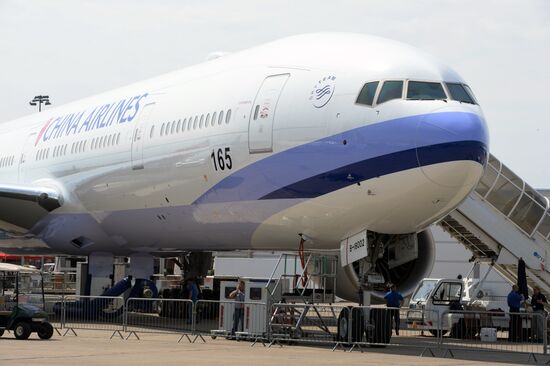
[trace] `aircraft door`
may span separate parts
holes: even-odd
[[[26,175],[25,173],[29,168],[29,160],[31,159],[32,147],[37,137],[37,133],[35,132],[28,135],[26,140],[21,151],[19,162],[18,171],[18,182],[23,183],[25,180]]]
[[[143,156],[143,150],[144,142],[146,138],[147,134],[146,130],[152,115],[152,112],[156,103],[154,102],[150,102],[144,106],[144,108],[135,126],[132,138],[131,156],[132,162],[132,169],[135,170],[144,169]]]
[[[263,82],[253,104],[249,119],[249,152],[253,153],[272,152],[273,142],[273,123],[275,118],[276,108],[281,93],[290,75],[290,74],[269,75]]]

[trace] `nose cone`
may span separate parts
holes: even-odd
[[[435,184],[446,187],[463,187],[477,184],[482,174],[487,160],[489,139],[487,127],[482,115],[468,111],[463,111],[440,109],[425,115],[418,123],[417,128],[416,147],[418,163],[426,177]]]

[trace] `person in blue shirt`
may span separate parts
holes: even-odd
[[[512,286],[512,291],[508,294],[507,301],[509,308],[510,317],[509,330],[509,341],[513,342],[517,342],[521,341],[522,329],[522,323],[520,314],[519,314],[522,302],[525,301],[522,294],[519,293],[519,288],[516,284]]]
[[[395,284],[390,284],[390,292],[387,292],[384,298],[386,302],[387,307],[392,308],[388,310],[390,313],[390,322],[395,319],[395,331],[396,335],[399,335],[400,320],[400,316],[399,309],[403,303],[403,297],[397,290]]]
[[[245,283],[243,280],[239,280],[238,284],[236,289],[229,294],[229,298],[235,299],[235,308],[233,318],[233,324],[231,332],[231,335],[235,335],[235,332],[239,330],[239,323],[240,325],[240,329],[244,331],[244,314],[245,292]]]
[[[188,299],[192,301],[192,304],[188,304],[188,317],[187,322],[190,323],[192,322],[193,308],[196,304],[198,300],[198,298],[199,292],[198,287],[193,279],[189,278],[187,281],[187,289]]]

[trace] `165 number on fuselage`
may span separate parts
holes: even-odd
[[[232,170],[232,160],[230,154],[230,150],[229,146],[224,148],[214,149],[211,154],[211,158],[216,171],[221,170]]]

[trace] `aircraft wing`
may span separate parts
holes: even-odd
[[[25,234],[41,219],[45,217],[48,213],[58,208],[64,203],[61,194],[54,189],[45,187],[4,184],[0,183],[0,230],[13,234]]]

